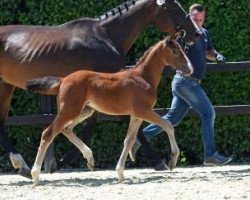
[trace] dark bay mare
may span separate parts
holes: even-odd
[[[79,70],[63,78],[51,76],[30,80],[26,82],[26,88],[31,91],[36,91],[45,94],[52,94],[57,95],[57,102],[58,112],[53,122],[43,131],[36,159],[31,172],[35,187],[39,182],[39,177],[44,157],[48,147],[58,134],[61,133],[71,141],[82,153],[83,157],[87,159],[87,165],[91,171],[94,167],[94,161],[93,154],[90,148],[74,134],[73,129],[76,125],[92,115],[95,110],[112,115],[130,115],[130,121],[122,152],[116,167],[119,181],[123,181],[125,177],[123,173],[126,159],[135,141],[138,130],[143,120],[156,124],[163,128],[166,132],[170,141],[171,151],[170,169],[173,169],[176,165],[179,154],[179,149],[175,139],[174,129],[170,122],[166,121],[152,109],[157,100],[157,88],[159,84],[164,67],[170,65],[188,75],[192,73],[192,67],[189,60],[177,42],[170,37],[157,43],[147,51],[134,68],[114,73],[103,73],[85,70]]]
[[[26,176],[30,176],[30,170],[22,157],[12,143],[6,133],[5,128],[12,96],[16,87],[24,89],[24,85],[27,80],[50,75],[63,77],[75,71],[83,69],[101,72],[116,72],[125,67],[125,56],[142,31],[147,25],[152,24],[161,30],[170,34],[181,32],[184,40],[188,43],[196,42],[200,34],[199,30],[197,27],[178,2],[173,0],[133,0],[124,3],[108,12],[96,19],[88,18],[83,18],[60,25],[54,26],[37,26],[19,25],[1,26],[0,29],[0,143],[4,150],[9,154],[13,167],[19,169],[19,174]]]

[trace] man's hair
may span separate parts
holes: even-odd
[[[205,11],[205,9],[203,5],[199,4],[194,4],[192,5],[191,5],[189,9],[189,13],[190,13],[194,10],[198,10],[196,11],[201,12]]]

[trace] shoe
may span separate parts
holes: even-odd
[[[131,159],[134,163],[136,159],[136,155],[138,150],[140,146],[140,144],[137,140],[134,144],[134,145],[130,151],[129,152],[130,159]]]
[[[231,160],[232,162],[232,158],[230,157],[225,157],[221,155],[217,152],[216,151],[213,155],[205,159],[204,164],[204,165],[209,166],[220,165],[224,165],[230,162]]]
[[[164,161],[163,161],[159,163],[154,166],[153,167],[155,171],[162,171],[171,170],[169,168]]]

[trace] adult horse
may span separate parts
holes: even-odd
[[[42,133],[40,144],[34,165],[31,172],[34,183],[34,185],[38,185],[40,172],[46,150],[55,137],[60,133],[67,137],[75,146],[77,146],[87,160],[87,165],[91,171],[94,167],[94,159],[91,149],[85,144],[74,134],[73,129],[76,125],[92,115],[95,110],[108,114],[115,115],[130,115],[130,122],[122,153],[116,167],[119,181],[124,181],[124,174],[125,162],[128,154],[134,144],[138,130],[143,120],[148,122],[157,124],[165,130],[169,138],[171,149],[171,154],[170,169],[173,169],[176,165],[179,154],[179,149],[175,139],[174,129],[170,122],[165,121],[162,117],[152,110],[157,98],[157,88],[159,84],[162,72],[165,66],[170,65],[188,75],[191,74],[193,69],[189,60],[177,42],[170,37],[159,42],[149,49],[139,61],[135,68],[115,73],[104,73],[82,70],[73,73],[63,78],[50,76],[26,81],[26,89],[40,92],[44,94],[52,94],[57,95],[57,101],[58,113],[52,123]]]
[[[19,174],[26,176],[30,176],[30,170],[29,168],[8,137],[5,130],[6,122],[13,92],[16,87],[24,89],[25,81],[39,77],[50,75],[63,77],[72,72],[82,69],[105,72],[114,72],[118,71],[125,66],[125,56],[144,28],[149,24],[153,24],[162,31],[173,34],[181,30],[184,40],[188,43],[194,43],[198,38],[200,33],[197,27],[178,2],[173,0],[131,0],[115,8],[96,19],[88,18],[84,18],[56,26],[30,26],[22,25],[0,26],[0,95],[1,99],[0,110],[0,143],[4,150],[8,152],[12,163],[13,167],[19,169]]]

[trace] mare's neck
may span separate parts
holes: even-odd
[[[109,16],[105,17],[100,21],[101,25],[105,28],[109,37],[116,47],[125,55],[137,39],[142,31],[148,24],[153,23],[157,13],[158,8],[155,1],[137,0],[134,5],[130,5],[127,9],[123,8],[121,14],[117,13],[113,16]]]
[[[162,54],[164,46],[162,41],[153,46],[146,54],[138,63],[135,69],[135,71],[147,81],[151,86],[154,90],[157,90],[161,77],[163,71],[166,64],[165,58]]]

